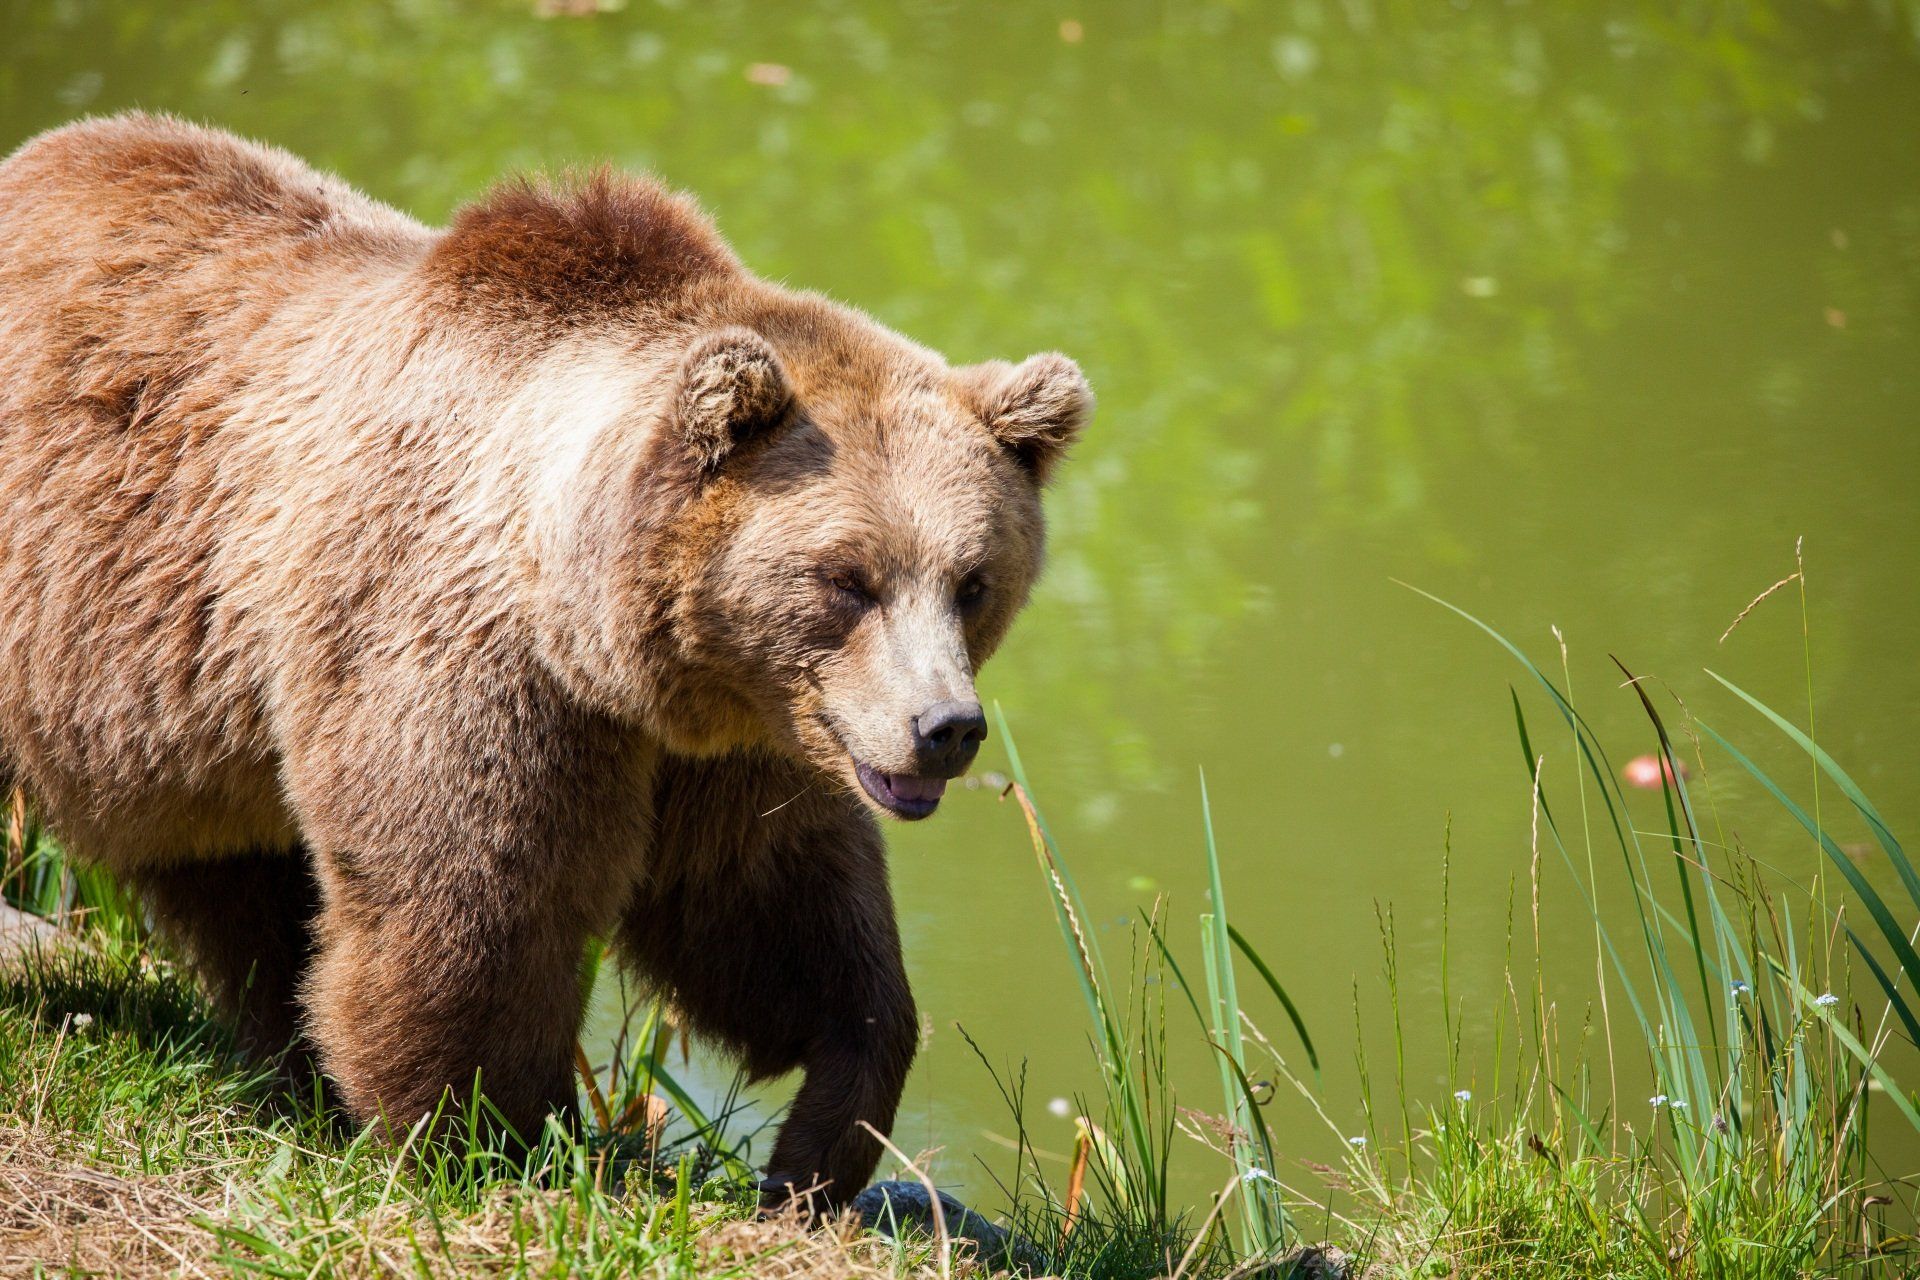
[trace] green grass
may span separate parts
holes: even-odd
[[[1517,691],[1511,701],[1524,772],[1515,778],[1534,827],[1525,880],[1509,885],[1507,1003],[1496,1011],[1492,1054],[1466,1055],[1447,968],[1451,857],[1441,857],[1441,1007],[1405,1009],[1391,907],[1381,911],[1382,978],[1393,1030],[1391,1080],[1380,1079],[1355,1027],[1364,1132],[1344,1132],[1328,1113],[1312,1039],[1271,966],[1231,927],[1203,784],[1200,850],[1212,909],[1199,917],[1203,1005],[1167,945],[1161,906],[1142,916],[1124,989],[1113,982],[1070,874],[1011,747],[1015,783],[1071,970],[1085,995],[1103,1093],[1088,1104],[1090,1192],[1051,1183],[1037,1158],[1024,1159],[1018,1191],[1043,1209],[1028,1218],[1039,1238],[1056,1239],[1077,1212],[1101,1222],[1103,1237],[1141,1241],[1169,1273],[1177,1239],[1194,1231],[1193,1273],[1254,1267],[1287,1257],[1309,1222],[1388,1276],[1745,1277],[1920,1275],[1913,1235],[1920,1179],[1884,1163],[1878,1129],[1911,1145],[1920,1128],[1912,1081],[1895,1075],[1916,1049],[1920,880],[1894,833],[1850,775],[1788,718],[1714,675],[1810,761],[1813,803],[1805,807],[1732,741],[1679,706],[1664,715],[1649,686],[1621,668],[1668,778],[1660,795],[1665,830],[1637,829],[1615,765],[1567,693],[1565,649],[1558,682],[1491,627],[1454,608],[1519,661],[1558,747],[1551,751]],[[1777,884],[1736,835],[1741,815],[1723,814],[1712,784],[1722,769],[1750,777],[1803,828],[1842,884]],[[1169,1073],[1165,970],[1188,995],[1196,1033],[1218,1065],[1217,1109],[1193,1142],[1171,1142],[1177,1088]],[[1343,1167],[1301,1180],[1288,1173],[1249,1079],[1290,1080],[1347,1150]],[[1577,893],[1591,920],[1598,991],[1567,995],[1546,986],[1539,933],[1544,891]],[[1910,902],[1889,902],[1841,849],[1819,807],[1822,790],[1838,793],[1884,854]],[[1442,1105],[1420,1104],[1406,1081],[1407,1024],[1425,1017],[1444,1034],[1451,1076]],[[1263,1034],[1240,999],[1239,963],[1255,974],[1292,1025],[1283,1046]],[[1177,1211],[1166,1203],[1176,1164],[1223,1180],[1212,1205]],[[1495,1086],[1478,1096],[1461,1082],[1469,1058]],[[1601,904],[1624,897],[1627,930]]]
[[[1380,910],[1380,987],[1393,1037],[1386,1057],[1368,1048],[1357,984],[1353,1044],[1364,1124],[1342,1126],[1321,1083],[1321,1051],[1283,982],[1288,957],[1260,954],[1234,924],[1203,782],[1194,862],[1207,891],[1196,956],[1176,953],[1165,899],[1141,913],[1122,965],[1101,944],[1006,729],[1017,800],[1087,1015],[1100,1092],[1082,1102],[1072,1173],[1049,1175],[1027,1137],[1021,1073],[998,1075],[1020,1139],[1003,1207],[1045,1273],[1093,1280],[1307,1273],[1296,1247],[1329,1237],[1382,1276],[1751,1278],[1915,1275],[1916,1179],[1884,1162],[1889,1139],[1920,1136],[1913,1086],[1920,879],[1894,832],[1848,772],[1788,717],[1717,677],[1753,717],[1725,735],[1628,672],[1628,691],[1669,774],[1652,829],[1570,694],[1564,648],[1554,675],[1479,620],[1454,610],[1505,648],[1526,678],[1510,702],[1519,755],[1514,788],[1533,832],[1508,885],[1506,995],[1473,1053],[1451,979],[1451,850],[1443,841],[1434,884],[1442,904],[1438,1006],[1408,1006],[1392,906]],[[70,925],[87,943],[0,971],[0,1204],[21,1204],[0,1235],[0,1272],[24,1256],[79,1273],[371,1274],[938,1275],[939,1251],[754,1222],[745,1160],[663,1065],[669,1028],[654,1007],[619,1042],[587,1136],[548,1132],[529,1166],[504,1161],[475,1135],[444,1148],[351,1137],[241,1064],[191,987],[144,943],[139,915],[103,877],[75,871],[30,823],[15,831],[7,898]],[[1741,776],[1801,828],[1826,870],[1808,887],[1778,881],[1734,834],[1757,814],[1724,812],[1717,779]],[[1542,975],[1541,896],[1572,893],[1590,920],[1596,985],[1569,988]],[[1273,1089],[1276,1080],[1318,1111],[1345,1157],[1336,1169],[1303,1165],[1267,1121]],[[646,1160],[605,1121],[655,1089],[676,1101],[680,1129]],[[1440,1034],[1451,1076],[1437,1102],[1407,1083],[1410,1038]],[[1870,834],[1898,885],[1891,895],[1860,872],[1832,834],[1838,813]],[[1805,801],[1753,761],[1753,735],[1773,736],[1807,759]],[[1204,1047],[1210,1065],[1198,1081],[1173,1078],[1182,1038]],[[1181,1203],[1176,1187],[1218,1186],[1203,1203]],[[1251,1014],[1256,1006],[1281,1020],[1270,1037]]]
[[[549,1130],[530,1163],[509,1162],[477,1139],[437,1146],[344,1135],[331,1119],[282,1095],[264,1075],[241,1064],[192,987],[168,966],[96,933],[84,948],[61,948],[0,969],[0,1206],[0,1273],[139,1275],[176,1272],[285,1277],[374,1274],[446,1275],[723,1276],[773,1269],[795,1276],[934,1274],[928,1248],[805,1232],[792,1223],[755,1221],[752,1194],[724,1161],[687,1142],[652,1163],[633,1161],[602,1133],[580,1140]]]

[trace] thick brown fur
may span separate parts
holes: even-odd
[[[768,1167],[837,1201],[860,1188],[878,1153],[856,1121],[888,1126],[913,1052],[914,1027],[868,777],[919,777],[921,711],[962,699],[1024,600],[1042,559],[1039,485],[1091,410],[1084,379],[1064,356],[958,369],[852,311],[753,278],[691,203],[647,180],[600,174],[572,184],[508,183],[434,232],[275,151],[168,119],[129,114],[43,134],[0,165],[0,714],[0,775],[14,775],[77,854],[125,874],[255,1047],[267,1054],[302,1036],[354,1117],[405,1125],[475,1080],[522,1134],[574,1106],[569,1057],[583,1010],[578,966],[587,937],[601,935],[756,1075],[807,1071]]]

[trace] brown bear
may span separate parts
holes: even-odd
[[[475,1082],[522,1135],[571,1110],[584,943],[598,935],[756,1078],[805,1069],[767,1170],[839,1204],[863,1186],[894,1113],[917,1037],[875,814],[925,818],[986,735],[973,679],[1027,597],[1042,558],[1041,487],[1092,409],[1086,380],[1065,356],[957,368],[854,311],[752,276],[693,205],[643,177],[507,182],[432,231],[280,152],[167,118],[126,114],[45,133],[0,166],[0,774],[24,788],[75,854],[121,873],[261,1053],[303,1044],[355,1119],[406,1125]]]

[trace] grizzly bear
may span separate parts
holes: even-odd
[[[837,1205],[862,1188],[891,1122],[918,1039],[875,814],[924,819],[986,736],[973,678],[1026,600],[1042,559],[1041,488],[1092,409],[1084,376],[1062,355],[957,367],[854,311],[752,276],[692,203],[643,177],[508,181],[433,231],[277,151],[167,118],[124,114],[42,134],[0,165],[0,775],[23,788],[74,854],[122,875],[256,1051],[310,1053],[348,1115],[401,1127],[478,1086],[520,1135],[571,1112],[584,946],[598,936],[754,1077],[806,1073],[767,1161],[769,1195],[791,1184]]]

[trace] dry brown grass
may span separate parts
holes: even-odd
[[[255,1111],[255,1086],[230,1070],[165,971],[127,965],[85,947],[44,954],[31,947],[0,966],[7,992],[0,1004],[0,1280],[51,1274],[137,1277],[253,1274],[434,1277],[564,1275],[582,1271],[689,1279],[720,1275],[822,1280],[826,1277],[937,1277],[932,1245],[897,1246],[844,1221],[810,1229],[795,1217],[752,1219],[736,1204],[695,1196],[682,1207],[618,1185],[605,1169],[540,1186],[509,1178],[482,1192],[457,1191],[393,1151],[341,1148],[330,1137]],[[980,1274],[957,1256],[952,1275]]]
[[[211,1167],[156,1176],[119,1172],[67,1150],[65,1144],[16,1124],[0,1125],[0,1278],[31,1277],[52,1272],[129,1277],[230,1275],[251,1251],[221,1235],[221,1224],[252,1231],[261,1225],[245,1205],[245,1192]],[[365,1214],[332,1220],[275,1221],[276,1236],[299,1236],[304,1255],[325,1255],[328,1274],[345,1277],[462,1277],[549,1272],[566,1264],[541,1242],[548,1233],[528,1227],[575,1211],[569,1193],[502,1186],[480,1212],[426,1226],[415,1203],[401,1198]],[[656,1275],[747,1275],[777,1280],[898,1277],[929,1278],[939,1275],[932,1263],[904,1263],[895,1247],[845,1222],[809,1229],[795,1219],[743,1220],[697,1206],[691,1255],[682,1261],[661,1260]],[[984,1274],[956,1257],[955,1275]]]
[[[133,1176],[112,1172],[60,1152],[53,1142],[15,1124],[0,1125],[0,1277],[29,1277],[45,1270],[67,1269],[83,1273],[138,1276],[184,1271],[199,1275],[218,1242],[197,1220],[208,1212],[210,1186],[187,1176]]]

